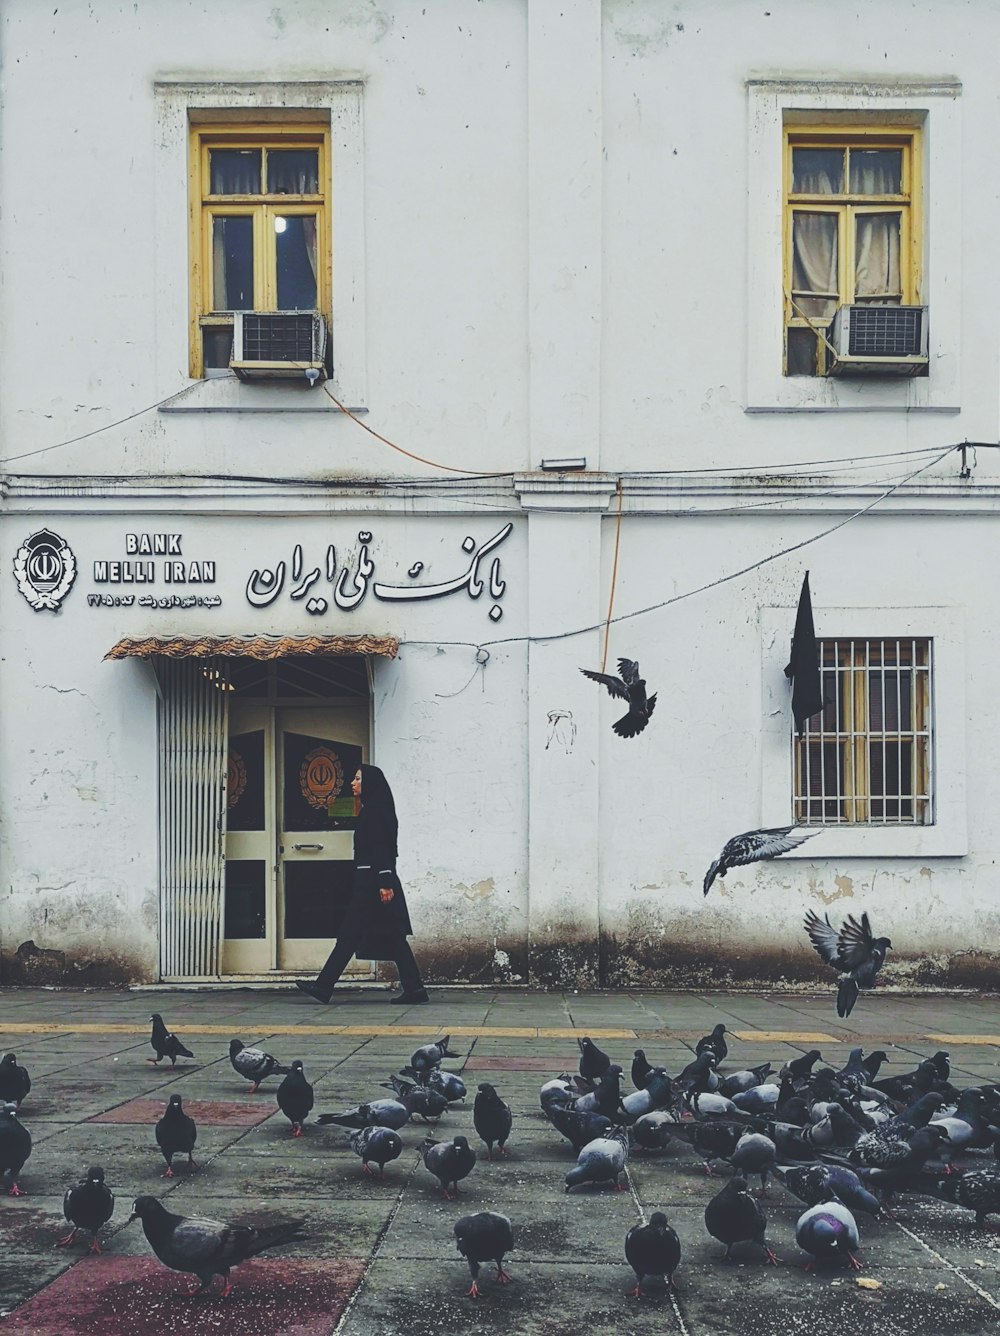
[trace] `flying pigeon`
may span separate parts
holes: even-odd
[[[386,1163],[399,1157],[402,1151],[402,1140],[396,1131],[387,1127],[371,1125],[361,1128],[351,1133],[349,1139],[352,1148],[362,1161],[363,1171],[370,1174],[369,1163],[373,1161],[379,1166],[380,1176],[384,1178],[384,1167]]]
[[[338,1114],[320,1114],[315,1121],[322,1125],[333,1124],[348,1128],[360,1128],[368,1126],[384,1126],[398,1131],[410,1118],[410,1110],[404,1103],[395,1099],[378,1099],[358,1106],[354,1109]]]
[[[114,1196],[106,1184],[104,1169],[99,1166],[88,1167],[85,1178],[65,1192],[63,1204],[64,1217],[73,1227],[70,1233],[56,1242],[60,1247],[71,1244],[79,1230],[83,1229],[93,1235],[89,1252],[98,1254],[102,1251],[98,1238],[98,1231],[111,1218],[114,1208]]]
[[[476,1162],[477,1156],[464,1136],[457,1136],[450,1142],[426,1141],[422,1149],[422,1156],[426,1168],[439,1181],[444,1199],[450,1199],[451,1195],[448,1190],[449,1183],[457,1196],[458,1190],[458,1182],[470,1173]]]
[[[833,928],[826,914],[822,920],[811,908],[805,917],[805,928],[815,949],[825,963],[829,964],[843,976],[839,981],[837,1000],[837,1014],[842,1018],[849,1016],[857,1000],[860,989],[874,987],[876,974],[884,962],[887,950],[892,948],[891,940],[886,937],[874,938],[867,913],[863,912],[859,923],[852,915],[848,915],[839,932]]]
[[[431,1044],[422,1046],[416,1049],[411,1057],[409,1066],[402,1069],[402,1075],[418,1079],[433,1069],[439,1067],[444,1057],[456,1057],[460,1055],[449,1050],[450,1035],[447,1035]]]
[[[173,1093],[163,1115],[155,1125],[155,1136],[168,1167],[162,1177],[173,1178],[172,1160],[174,1155],[184,1153],[188,1155],[188,1171],[193,1173],[197,1166],[193,1159],[193,1150],[197,1137],[197,1129],[194,1119],[183,1111],[181,1095]]]
[[[815,835],[819,831],[805,832],[795,827],[770,828],[751,831],[735,836],[726,843],[718,859],[711,864],[704,879],[703,892],[707,896],[715,877],[725,877],[727,871],[732,867],[774,858],[796,847]]]
[[[0,1063],[0,1103],[12,1102],[19,1108],[31,1087],[30,1077],[26,1068],[17,1064],[16,1055],[12,1052],[5,1054]]]
[[[637,1283],[632,1293],[636,1299],[641,1299],[643,1291],[643,1281],[648,1275],[663,1278],[668,1287],[673,1287],[673,1274],[679,1263],[681,1255],[681,1246],[678,1236],[663,1212],[654,1212],[648,1224],[637,1224],[630,1228],[625,1237],[625,1255],[636,1276]]]
[[[170,1057],[172,1066],[176,1066],[176,1060],[178,1056],[193,1058],[193,1053],[184,1046],[177,1036],[168,1031],[159,1012],[151,1015],[152,1029],[150,1043],[156,1055],[155,1059],[146,1059],[155,1066],[166,1056]]]
[[[32,1140],[30,1133],[18,1120],[16,1106],[11,1101],[0,1106],[0,1177],[8,1188],[8,1195],[15,1196],[26,1195],[19,1186],[17,1180],[23,1166],[31,1154]]]
[[[766,1218],[757,1200],[749,1193],[746,1178],[740,1173],[734,1175],[708,1204],[705,1210],[705,1225],[711,1235],[726,1246],[724,1260],[732,1260],[731,1251],[734,1244],[745,1241],[755,1242],[763,1248],[765,1262],[777,1265],[778,1259],[765,1240]]]
[[[611,1058],[599,1049],[590,1038],[585,1036],[577,1040],[580,1051],[579,1068],[580,1074],[585,1080],[593,1082],[603,1077],[611,1065]]]
[[[645,728],[655,708],[657,697],[655,693],[647,697],[645,680],[639,677],[639,666],[637,662],[622,657],[618,661],[619,677],[584,669],[580,671],[588,678],[605,686],[611,695],[627,701],[629,705],[628,712],[613,724],[613,731],[619,736],[625,738],[635,736]]]
[[[468,1292],[469,1297],[478,1298],[480,1293],[477,1283],[480,1267],[485,1262],[494,1261],[497,1267],[496,1280],[505,1285],[511,1278],[503,1268],[503,1258],[514,1246],[512,1225],[509,1218],[499,1213],[484,1211],[471,1215],[463,1216],[455,1222],[454,1229],[458,1251],[467,1259],[473,1282]]]
[[[505,1145],[512,1127],[512,1115],[510,1107],[502,1100],[493,1086],[488,1083],[481,1083],[478,1088],[478,1092],[474,1103],[473,1120],[476,1131],[480,1137],[488,1146],[490,1162],[493,1157],[493,1147],[496,1142],[500,1155],[506,1155]]]
[[[579,1152],[577,1166],[566,1174],[566,1192],[576,1186],[589,1183],[595,1184],[612,1181],[616,1190],[622,1190],[618,1177],[625,1169],[628,1153],[628,1130],[622,1127],[609,1132],[605,1135],[586,1144]]]
[[[224,1282],[220,1297],[226,1297],[231,1291],[230,1269],[251,1257],[302,1239],[302,1220],[256,1228],[206,1218],[184,1217],[171,1213],[153,1196],[141,1196],[134,1201],[130,1220],[140,1219],[145,1237],[158,1259],[168,1268],[197,1275],[201,1284],[191,1293],[198,1293],[210,1289],[214,1276],[221,1276]]]
[[[273,1056],[255,1047],[247,1047],[238,1038],[230,1040],[229,1057],[234,1071],[240,1076],[253,1083],[249,1093],[253,1094],[257,1092],[262,1081],[272,1074],[288,1075],[290,1069],[281,1065]]]
[[[276,1095],[278,1106],[291,1123],[293,1137],[302,1137],[302,1126],[314,1104],[314,1094],[312,1085],[306,1080],[303,1061],[297,1059],[292,1062],[290,1072],[284,1078],[277,1088]]]
[[[842,1262],[857,1271],[863,1268],[852,1250],[859,1246],[859,1230],[850,1209],[834,1198],[808,1208],[799,1218],[796,1225],[796,1241],[799,1247],[813,1256],[815,1263]],[[810,1261],[804,1269],[813,1270],[814,1263]]]

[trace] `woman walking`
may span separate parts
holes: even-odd
[[[314,982],[297,981],[295,987],[322,1003],[330,1002],[333,989],[349,960],[356,955],[395,962],[402,992],[391,1000],[393,1004],[427,1003],[428,999],[407,937],[413,934],[405,898],[396,870],[398,824],[392,792],[382,770],[366,763],[360,766],[351,784],[353,795],[362,802],[354,834],[354,854],[355,872],[353,889],[337,939],[336,946]]]

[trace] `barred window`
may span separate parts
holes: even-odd
[[[928,639],[828,639],[818,641],[824,710],[809,720],[802,738],[793,740],[794,811],[796,823],[811,825],[863,824],[881,826],[933,825],[933,686],[932,641]]]

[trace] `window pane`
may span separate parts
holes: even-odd
[[[266,934],[265,865],[263,861],[226,859],[225,868],[224,919],[224,936],[228,939],[263,939]]]
[[[282,194],[319,194],[318,150],[312,149],[296,149],[292,150],[268,150],[267,163],[268,192]]]
[[[227,830],[232,831],[263,831],[265,827],[265,794],[264,731],[257,731],[231,736],[227,761]]]
[[[275,233],[277,281],[277,310],[314,310],[316,306],[316,286],[317,226],[315,216],[292,216],[276,217],[274,221]]]
[[[797,309],[794,313],[821,318],[831,318],[838,306],[838,216],[833,213],[817,213],[796,211],[793,216],[793,294]]]
[[[212,149],[210,153],[210,193],[214,195],[261,194],[261,151],[257,149]]]
[[[789,327],[787,331],[787,376],[816,376],[817,372],[816,351],[817,337],[809,328]]]
[[[850,155],[850,191],[854,194],[883,195],[897,195],[902,193],[902,149],[888,149],[870,150],[852,149]]]
[[[858,300],[879,299],[886,304],[898,304],[901,298],[900,253],[900,233],[901,217],[898,212],[856,215],[856,262],[855,293]]]
[[[214,217],[213,222],[213,310],[252,310],[254,306],[253,259],[253,219],[248,216]]]
[[[839,194],[843,192],[844,165],[844,151],[840,149],[804,149],[793,149],[793,193],[824,194]]]
[[[232,356],[233,330],[231,325],[222,327],[206,327],[202,329],[203,347],[203,362],[206,369],[229,368]]]

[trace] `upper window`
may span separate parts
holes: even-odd
[[[785,248],[784,271],[785,374],[791,376],[813,376],[826,374],[829,350],[825,338],[838,307],[853,304],[881,306],[913,305],[919,302],[920,211],[918,131],[890,132],[852,127],[850,131],[798,128],[785,130]]]
[[[794,741],[794,814],[796,822],[808,825],[927,825],[933,823],[932,760],[932,640],[908,638],[904,639],[839,639],[818,641],[825,710],[808,721],[803,737]]]
[[[255,128],[242,125],[193,127],[191,150],[192,286],[191,375],[201,376],[228,368],[232,351],[233,311],[328,311],[330,302],[329,173],[329,134],[315,125],[281,124]]]

